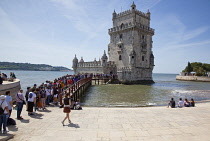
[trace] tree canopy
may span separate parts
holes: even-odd
[[[191,72],[195,72],[196,74],[196,76],[204,76],[208,73],[206,72],[210,72],[210,64],[205,63],[195,62],[192,63],[188,62],[188,64],[184,70],[182,71],[185,72],[190,73]]]

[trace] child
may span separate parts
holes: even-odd
[[[75,109],[78,110],[82,110],[81,103],[80,105],[80,100],[78,99],[77,98],[76,107]]]

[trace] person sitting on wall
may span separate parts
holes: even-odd
[[[171,108],[175,108],[175,104],[176,106],[174,99],[172,97],[170,102],[169,100],[168,107],[167,107],[168,109],[170,105]]]
[[[191,99],[190,103],[190,107],[195,107],[195,104],[194,99]]]
[[[75,109],[76,103],[71,96],[71,106],[70,107],[71,109]]]
[[[75,109],[78,110],[82,110],[81,103],[80,104],[80,99],[77,99],[76,105]]]
[[[190,103],[186,98],[184,101],[184,106],[186,107],[190,107]]]
[[[184,106],[184,100],[183,102],[181,97],[178,103],[178,107],[181,108]]]

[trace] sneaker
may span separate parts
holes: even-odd
[[[69,123],[71,123],[71,120],[69,120]]]
[[[60,122],[63,124],[64,127],[64,121]]]
[[[16,119],[18,120],[22,120],[24,118],[20,117],[18,118]]]

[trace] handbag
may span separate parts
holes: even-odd
[[[17,97],[21,100],[22,100],[24,106],[25,104],[26,106],[26,104],[25,100],[21,99],[19,97],[17,93]]]

